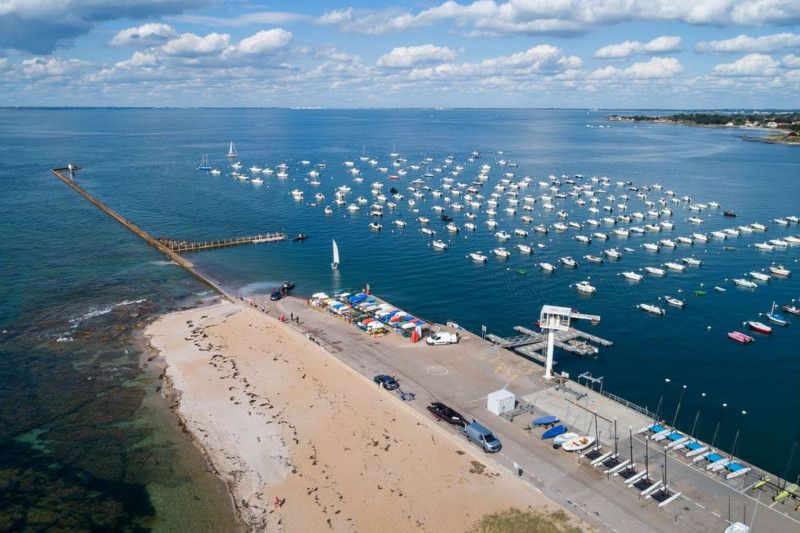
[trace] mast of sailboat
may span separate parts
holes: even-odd
[[[336,270],[338,268],[339,262],[339,256],[338,247],[335,241],[336,240],[332,240],[333,256],[333,260],[331,264],[331,266],[332,270]]]
[[[234,158],[238,156],[233,141],[231,141],[229,147],[229,151],[227,155],[227,157],[232,158]]]

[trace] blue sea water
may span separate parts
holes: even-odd
[[[134,530],[179,528],[180,516],[193,516],[197,529],[219,530],[219,524],[231,523],[223,488],[202,468],[202,461],[160,407],[157,376],[140,366],[141,350],[134,333],[144,319],[208,297],[207,289],[65,186],[48,172],[69,162],[81,164],[76,180],[93,195],[153,235],[196,241],[283,230],[311,236],[305,241],[243,246],[191,254],[199,269],[234,292],[267,292],[286,278],[296,282],[299,295],[369,284],[374,293],[430,321],[455,321],[474,332],[514,335],[513,325],[532,326],[543,304],[573,307],[603,317],[592,333],[614,341],[596,360],[557,353],[558,370],[603,376],[605,389],[653,410],[664,393],[662,415],[689,431],[699,412],[698,434],[710,442],[719,426],[717,445],[729,452],[740,428],[736,455],[792,480],[800,468],[797,456],[786,468],[800,429],[800,321],[743,347],[725,335],[779,304],[800,300],[800,246],[761,252],[751,246],[764,240],[800,233],[797,224],[784,228],[771,219],[800,214],[800,147],[742,141],[741,131],[602,120],[612,113],[585,110],[210,110],[126,109],[0,109],[0,384],[3,483],[19,497],[7,504],[8,529],[30,527],[30,510],[49,508],[26,488],[25,479],[76,490]],[[675,230],[583,245],[573,235],[613,229],[607,226],[540,236],[519,219],[524,213],[550,227],[565,209],[574,222],[608,215],[592,215],[574,197],[553,200],[555,210],[544,210],[538,199],[532,212],[522,212],[522,196],[548,193],[537,184],[549,175],[585,175],[577,184],[593,184],[590,177],[607,176],[612,182],[597,207],[606,205],[605,196],[629,194],[628,213],[648,210],[635,193],[615,184],[630,181],[634,187],[659,183],[664,189],[647,191],[647,200],[664,199],[667,189],[694,202],[719,201],[720,209],[688,211],[688,203],[670,204]],[[482,164],[491,165],[490,177],[479,190],[488,199],[493,191],[501,195],[496,217],[499,227],[490,231],[485,201],[481,210],[446,208],[463,231],[451,236],[431,207],[448,205],[428,192],[411,208],[413,179],[460,201],[443,188],[443,178],[472,185]],[[768,232],[652,253],[641,248],[641,243],[762,221]],[[617,274],[694,255],[705,263],[686,271],[631,284]],[[288,178],[264,175],[262,186],[232,178],[227,146],[236,143],[244,175],[250,166],[273,167],[286,162]],[[753,290],[736,289],[729,280],[774,264],[785,264],[795,275],[786,279],[775,278]],[[374,181],[383,183],[383,193],[399,205],[392,211],[385,207],[380,233],[368,228]],[[520,190],[516,216],[504,212],[507,192],[495,189],[508,171],[531,185]],[[535,264],[569,255],[581,261],[580,267],[544,275]],[[334,205],[334,192],[342,184],[352,187],[344,200],[369,199],[356,214]],[[623,259],[598,265],[581,260],[604,249],[632,247]],[[436,253],[420,230],[419,215],[431,218],[430,226],[450,249]],[[493,237],[496,230],[529,229],[529,238],[512,237],[506,244]],[[642,313],[635,305],[649,302],[668,308],[663,318]],[[598,293],[584,297],[569,286],[588,277]],[[96,523],[101,514],[90,508],[69,518],[81,523]],[[525,257],[512,248],[518,242],[546,245]],[[342,256],[338,272],[328,267],[335,238]],[[463,230],[464,212],[476,211],[477,232]],[[688,300],[684,310],[664,306],[663,295]],[[486,264],[475,264],[465,256],[478,249],[491,256]],[[221,175],[196,170],[204,153]],[[502,261],[490,254],[491,249],[504,244],[513,255]],[[319,162],[319,186],[311,185],[308,173]],[[344,164],[347,160],[361,171],[361,184]],[[686,221],[693,214],[706,220],[700,227]],[[408,160],[393,168],[390,152]],[[60,514],[73,496],[65,488]],[[388,190],[394,186],[405,199],[397,202]],[[304,191],[304,200],[293,201],[291,190]],[[430,159],[429,164],[415,171],[408,167]],[[40,521],[58,520],[40,511]],[[315,192],[326,198],[313,207]],[[707,296],[693,296],[693,290],[706,289]],[[197,495],[192,486],[211,487]],[[722,217],[731,208],[738,218]]]

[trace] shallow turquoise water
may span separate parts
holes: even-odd
[[[135,411],[143,396],[156,394],[155,385],[141,385],[138,395],[124,395],[124,384],[143,379],[130,333],[139,319],[205,297],[203,287],[50,175],[49,170],[72,161],[84,166],[76,178],[88,191],[155,236],[202,240],[281,230],[311,235],[306,241],[231,248],[193,254],[190,258],[212,277],[238,292],[266,291],[286,278],[295,281],[298,295],[368,284],[381,297],[433,321],[453,320],[472,330],[511,336],[513,325],[533,325],[543,304],[568,306],[603,316],[593,333],[616,342],[592,361],[558,353],[559,368],[574,376],[586,371],[605,378],[605,389],[654,410],[668,377],[663,412],[671,422],[683,384],[687,385],[677,424],[688,431],[700,408],[699,436],[711,439],[725,401],[719,444],[728,451],[745,409],[737,454],[777,474],[783,474],[800,426],[800,321],[744,347],[726,339],[727,332],[769,310],[771,304],[800,299],[800,247],[760,253],[752,243],[800,232],[796,225],[784,227],[768,222],[779,216],[800,215],[800,149],[741,141],[739,131],[598,121],[607,113],[579,111],[457,110],[1,110],[0,151],[3,156],[0,231],[0,320],[2,360],[3,442],[58,424],[61,431],[48,434],[55,446],[33,454],[35,464],[48,464],[67,445],[81,452],[64,460],[72,468],[84,468],[101,450],[103,435],[75,431],[99,417],[96,409],[81,410],[78,405],[102,405],[99,395],[118,394],[119,420],[137,420],[150,415]],[[448,235],[431,206],[446,204],[426,191],[412,212],[408,187],[425,171],[407,168],[431,157],[426,185],[442,191],[442,179],[458,165],[465,167],[452,181],[472,184],[481,164],[491,164],[490,179],[479,190],[487,199],[506,171],[533,181],[519,196],[545,194],[537,184],[551,175],[609,176],[612,186],[600,196],[630,194],[628,213],[648,208],[616,181],[664,187],[646,192],[655,201],[669,188],[698,202],[718,201],[722,207],[701,212],[703,226],[689,225],[687,204],[673,205],[674,231],[583,245],[572,238],[591,229],[512,239],[505,246],[521,242],[547,245],[532,256],[518,255],[477,266],[465,257],[472,250],[487,253],[500,244],[486,225],[486,204],[477,215],[478,231]],[[640,245],[661,238],[715,230],[757,221],[769,224],[768,232],[648,254]],[[534,264],[568,255],[578,258],[613,246],[635,248],[620,261],[543,274]],[[235,140],[243,167],[288,164],[288,179],[266,176],[261,186],[229,177],[228,141]],[[634,285],[617,275],[690,255],[703,259],[704,266]],[[405,195],[394,213],[383,216],[381,233],[368,229],[371,184],[377,180]],[[728,280],[775,262],[786,264],[796,275],[747,290],[735,289]],[[569,196],[553,200],[555,210],[545,211],[540,200],[529,214],[535,222],[553,225],[561,208],[576,222],[592,217]],[[120,480],[124,467],[139,463],[125,452],[142,434],[117,433],[121,459],[96,476]],[[686,310],[669,308],[665,317],[649,316],[634,307],[641,302],[657,303],[666,294],[687,298]],[[336,206],[328,217],[322,207],[332,204],[334,189],[348,184],[347,204],[363,194],[369,201],[356,215]],[[450,249],[434,253],[416,218],[424,214]],[[521,200],[515,217],[504,212],[501,196],[497,229],[524,228]],[[111,501],[130,501],[123,486],[104,485],[100,492]],[[589,277],[599,292],[584,298],[569,285]],[[330,271],[331,239],[336,238],[343,258],[339,272]],[[195,170],[205,152],[223,175],[215,176]],[[139,465],[130,485],[141,488],[156,473]],[[151,517],[145,493],[126,512]],[[309,169],[323,161],[319,186],[310,185]],[[343,162],[353,160],[364,181],[358,184]],[[402,167],[391,167],[391,151],[408,160]],[[468,206],[461,212],[446,210],[463,227]],[[403,167],[409,172],[396,181],[387,177]],[[293,201],[292,189],[304,190],[304,201]],[[311,207],[316,191],[326,196],[319,206]],[[721,215],[726,208],[739,213],[735,221]],[[363,154],[379,161],[375,166],[358,159]],[[409,223],[404,229],[391,224],[397,217]],[[700,287],[709,291],[706,297],[691,296]],[[725,294],[710,290],[714,285],[726,286]],[[501,158],[519,166],[501,167]],[[467,160],[474,149],[482,159]]]

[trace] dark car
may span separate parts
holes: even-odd
[[[281,290],[273,290],[273,291],[270,295],[270,299],[271,301],[275,301],[280,300],[283,296],[283,291]]]
[[[427,408],[434,416],[437,421],[443,420],[456,427],[463,428],[468,424],[468,421],[459,413],[441,402],[432,402]]]
[[[398,389],[399,385],[397,381],[392,377],[388,375],[378,375],[374,377],[374,381],[381,387],[387,390],[393,390]]]

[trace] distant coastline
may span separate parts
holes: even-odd
[[[754,129],[781,132],[765,136],[741,135],[743,140],[762,142],[770,144],[786,144],[800,146],[800,112],[777,112],[769,113],[763,112],[755,113],[697,113],[666,115],[612,115],[606,120],[615,121],[659,123],[707,127],[734,128]]]

